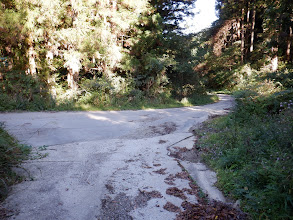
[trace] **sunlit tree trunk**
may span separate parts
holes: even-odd
[[[241,19],[237,19],[237,35],[239,41],[241,37]]]
[[[278,47],[273,47],[272,49],[273,57],[271,61],[271,69],[273,72],[277,71],[278,67],[278,57],[277,55],[278,51]]]
[[[242,12],[241,27],[241,61],[242,65],[244,63],[244,59],[245,45],[245,24],[244,20],[245,10],[246,9],[242,8]]]
[[[248,25],[250,21],[250,11],[249,4],[248,2],[247,10],[247,14],[246,19]]]
[[[68,70],[67,76],[67,80],[68,86],[69,88],[73,88],[74,82],[73,81],[73,77],[72,70]]]
[[[278,70],[278,65],[279,61],[278,54],[280,44],[280,40],[279,36],[280,37],[278,33],[280,33],[282,29],[282,23],[277,25],[279,26],[276,29],[275,34],[276,38],[276,42],[274,42],[275,44],[272,48],[272,57],[271,66],[271,70],[274,72]]]
[[[117,2],[118,1],[114,0],[112,2],[112,9],[113,11],[117,11]]]
[[[35,52],[33,47],[32,44],[29,48],[28,52],[29,66],[29,73],[33,76],[35,77],[36,75],[36,64],[35,60],[36,52]]]
[[[251,29],[251,25],[252,26],[250,21],[251,19],[251,11],[250,6],[251,6],[249,1],[247,1],[246,8],[246,18],[245,31],[245,35],[244,52],[244,59],[247,59],[249,55],[249,50],[248,45],[250,45],[250,38],[249,34]]]
[[[78,84],[77,84],[79,76],[79,72],[82,67],[81,63],[80,62],[80,54],[76,53],[73,52],[75,51],[69,51],[71,52],[67,53],[64,55],[66,62],[63,66],[67,68],[68,74],[67,72],[67,77],[68,87],[74,90],[75,90],[78,88]]]
[[[50,87],[49,87],[50,89],[51,97],[55,100],[57,97],[56,82],[56,80],[55,76],[49,76],[47,80],[47,82]]]
[[[251,32],[251,36],[250,49],[250,53],[252,53],[254,49],[254,41],[255,29],[255,25],[256,13],[255,6],[252,12],[252,21]]]
[[[68,70],[67,78],[68,86],[68,87],[74,90],[77,90],[78,86],[77,82],[79,73],[74,71],[75,70],[69,69]]]
[[[290,25],[289,30],[289,35],[287,43],[287,51],[286,49],[287,60],[290,61],[291,59],[291,46],[293,38],[292,28]]]

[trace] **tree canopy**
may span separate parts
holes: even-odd
[[[217,89],[218,88],[233,87],[238,80],[234,78],[239,76],[240,69],[245,65],[248,65],[257,70],[265,68],[269,71],[275,72],[288,65],[292,64],[293,54],[292,49],[293,33],[292,35],[293,17],[293,9],[292,1],[281,0],[277,1],[256,0],[252,1],[244,0],[239,1],[227,0],[217,0],[217,6],[219,19],[215,22],[211,28],[203,32],[204,38],[201,38],[208,48],[205,54],[202,54],[203,62],[196,66],[197,70],[206,77],[206,85],[211,88]]]
[[[274,72],[283,63],[288,64],[292,63],[292,2],[288,0],[273,1],[259,0],[250,1],[218,0],[217,7],[219,18],[211,28],[198,34],[183,35],[179,27],[180,21],[190,13],[190,8],[196,0],[53,0],[49,1],[21,0],[8,1],[2,0],[0,10],[0,49],[1,65],[0,76],[2,93],[12,95],[16,101],[18,96],[31,100],[35,90],[39,93],[54,99],[64,93],[75,91],[82,96],[86,93],[106,94],[110,96],[128,94],[136,91],[150,97],[154,97],[165,92],[169,92],[180,99],[195,92],[200,94],[205,93],[205,89],[218,89],[235,85],[235,69],[246,64],[251,65],[258,69],[266,65]],[[22,76],[29,78],[36,87],[33,91],[20,94],[23,89],[16,90],[8,85],[17,82],[21,85]]]
[[[0,16],[0,54],[2,59],[10,65],[2,66],[3,77],[12,71],[21,71],[46,84],[49,90],[57,82],[67,81],[67,88],[75,90],[82,87],[81,85],[83,80],[103,77],[116,91],[128,88],[138,89],[147,93],[158,93],[165,85],[170,84],[166,70],[176,63],[176,53],[171,53],[170,41],[180,36],[178,24],[186,11],[192,4],[194,0],[162,0],[158,1],[138,0],[67,0],[37,1],[33,0],[1,1]],[[3,86],[4,90],[8,88]]]

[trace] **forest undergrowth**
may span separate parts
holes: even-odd
[[[234,94],[236,101],[235,109],[228,115],[216,118],[204,124],[196,133],[199,139],[196,148],[201,152],[203,160],[217,172],[218,178],[217,186],[229,197],[240,201],[241,208],[248,213],[252,219],[292,219],[293,215],[293,173],[292,169],[293,159],[293,100],[292,79],[290,75],[293,72],[286,70],[273,73],[262,73],[258,72],[250,77],[244,82],[235,87]]]
[[[144,91],[137,89],[133,86],[125,85],[125,88],[117,91],[108,80],[103,78],[91,79],[86,79],[81,82],[79,88],[75,90],[69,90],[64,83],[56,84],[53,88],[53,93],[46,85],[46,83],[29,76],[22,72],[18,71],[6,75],[6,81],[0,81],[0,87],[6,90],[0,94],[0,111],[58,111],[71,110],[75,111],[80,110],[120,110],[169,108],[208,104],[218,101],[217,95],[209,95],[203,92],[199,93],[188,87],[179,92],[184,95],[173,95],[170,89],[163,89],[155,93]]]

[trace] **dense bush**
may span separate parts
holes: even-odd
[[[238,91],[237,96],[237,104],[234,112],[227,116],[221,117],[210,123],[205,124],[202,131],[197,131],[197,135],[201,137],[199,143],[198,148],[202,150],[204,160],[216,170],[218,174],[218,185],[226,194],[236,199],[240,199],[242,208],[246,211],[250,213],[253,219],[292,219],[293,215],[293,171],[292,167],[293,161],[293,101],[292,90],[280,91],[276,88],[270,91],[268,89],[272,87],[272,83],[267,82],[253,90]],[[267,93],[261,92],[264,87],[267,88]]]
[[[293,67],[291,64],[290,68],[284,68],[278,71],[274,72],[270,72],[264,75],[263,78],[269,78],[269,79],[280,83],[283,87],[288,88],[293,88]]]
[[[54,101],[51,97],[47,88],[47,83],[43,82],[38,79],[26,74],[22,71],[10,71],[3,74],[3,79],[0,79],[0,111],[23,110],[39,110],[37,111],[43,110],[54,107]]]

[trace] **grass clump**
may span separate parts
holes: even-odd
[[[3,201],[7,195],[9,191],[9,186],[16,183],[21,181],[22,179],[21,177],[17,175],[13,172],[12,168],[20,164],[23,160],[27,159],[29,154],[31,151],[31,146],[21,145],[3,129],[3,125],[0,125],[0,201]]]
[[[281,90],[278,86],[270,81],[265,81],[245,90],[236,92],[236,103],[235,111],[229,115],[222,117],[216,119],[203,125],[201,129],[196,132],[199,138],[198,148],[203,152],[203,160],[218,172],[218,186],[223,190],[225,194],[235,199],[241,200],[241,205],[244,210],[250,214],[253,219],[293,219],[293,97],[293,90]]]

